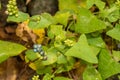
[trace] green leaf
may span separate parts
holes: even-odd
[[[94,5],[95,1],[96,0],[88,0],[86,1],[87,7],[87,9],[89,9]]]
[[[44,13],[40,15],[36,15],[31,17],[29,22],[28,25],[31,29],[39,29],[48,27],[50,25],[55,23],[54,19],[53,18],[50,14],[46,13]],[[40,18],[40,20],[36,20],[39,18]]]
[[[61,25],[51,25],[50,28],[48,36],[51,38],[53,38],[53,36],[57,36],[56,37],[60,39],[58,40],[64,40],[66,38],[65,33],[64,29],[63,31],[63,26]]]
[[[98,55],[101,49],[101,48],[93,46],[90,46],[92,50],[96,56]]]
[[[65,77],[56,77],[52,80],[73,80]]]
[[[118,9],[110,13],[107,17],[110,22],[114,22],[118,20],[120,17],[120,10]]]
[[[104,29],[106,28],[106,26],[104,22],[98,19],[97,18],[97,17],[93,15],[90,11],[84,8],[81,8],[80,7],[79,12],[77,16],[77,22],[75,27],[75,31],[79,33],[89,33]]]
[[[63,24],[66,28],[68,21],[68,20],[70,16],[70,12],[66,11],[59,11],[61,12],[57,12],[54,17],[57,23]]]
[[[61,33],[63,33],[63,29],[62,31],[63,26],[61,25],[52,25],[50,26],[51,28],[51,32],[55,35],[57,36]]]
[[[67,59],[67,63],[66,64],[58,65],[59,66],[57,70],[54,72],[59,73],[69,71],[73,69],[74,68],[75,60],[73,57],[66,56],[68,57],[65,59]]]
[[[101,10],[103,10],[105,6],[105,3],[103,1],[99,0],[87,0],[87,8],[89,9],[94,5],[95,5]]]
[[[32,49],[30,50],[28,50],[24,53],[26,54],[26,58],[31,61],[33,61],[39,58],[40,58],[40,54],[39,53],[35,53]]]
[[[58,54],[57,63],[59,64],[63,64],[67,63],[67,61],[66,57],[62,54]]]
[[[47,73],[43,78],[43,80],[52,80],[53,75]]]
[[[42,13],[41,16],[45,18],[53,24],[56,24],[56,22],[51,14],[47,13]]]
[[[74,45],[73,46],[73,47],[68,50],[65,54],[65,55],[70,56],[71,56],[82,59],[88,62],[93,63],[98,63],[97,57],[95,55],[97,54],[93,53],[93,52],[89,45],[88,44],[86,36],[85,36],[83,33],[80,37],[78,42]]]
[[[105,3],[101,0],[95,0],[95,5],[101,10],[103,10],[105,7]]]
[[[92,66],[90,66],[88,65],[83,74],[83,80],[102,80],[102,78],[99,72]]]
[[[97,37],[93,38],[88,38],[88,43],[93,46],[101,48],[105,48],[106,47],[105,43],[102,39],[101,37]]]
[[[113,5],[113,6],[108,9],[105,10],[104,9],[103,14],[105,14],[105,15],[108,19],[110,22],[114,22],[118,20],[120,16],[120,12],[119,14],[120,10],[118,6],[116,6],[116,4]]]
[[[52,53],[48,53],[50,54],[47,54],[47,58],[48,57],[46,61],[42,61],[42,64],[45,65],[49,65],[55,63],[57,61],[57,57],[56,54]]]
[[[117,51],[113,50],[112,53],[113,51],[113,56],[116,61],[120,61],[120,51]]]
[[[120,63],[118,63],[113,59],[112,58],[108,50],[104,49],[102,49],[100,54],[99,57],[98,70],[100,73],[103,79],[104,80],[111,76],[116,74],[119,73],[120,73]]]
[[[44,66],[44,68],[39,68],[35,71],[37,71],[37,74],[44,74],[48,73],[51,74],[52,72],[52,66]]]
[[[49,65],[55,63],[57,60],[57,50],[56,52],[55,48],[51,48],[47,50],[47,60],[46,61],[42,61],[42,64],[45,65]]]
[[[76,10],[78,5],[78,4],[77,0],[59,0],[59,10],[69,9],[72,10],[70,9],[75,10]]]
[[[111,5],[113,6],[108,9],[105,9],[101,11],[100,15],[102,18],[106,18],[111,22],[115,22],[118,18],[119,20],[120,15],[119,14],[119,9],[116,5],[115,3],[114,5]]]
[[[0,40],[0,47],[1,45],[0,50],[0,63],[1,63],[10,57],[19,55],[20,53],[26,49],[25,47],[19,44],[14,43]]]
[[[115,39],[120,41],[120,25],[118,24],[117,23],[114,29],[113,27],[113,29],[108,31],[106,34],[111,37]]]
[[[14,15],[8,16],[7,21],[10,22],[10,21],[13,22],[23,22],[27,20],[28,18],[29,20],[29,15],[26,13],[20,12],[19,10],[18,15],[18,17],[17,17]]]

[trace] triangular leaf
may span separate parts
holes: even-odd
[[[95,46],[101,48],[105,48],[106,46],[104,42],[101,37],[96,37],[94,38],[90,38],[88,39],[88,43],[93,46]]]
[[[90,11],[84,8],[81,8],[80,7],[79,12],[77,16],[77,22],[75,27],[75,31],[79,33],[89,33],[104,29],[106,28],[106,26],[104,22],[98,19],[97,18],[97,17],[93,15]]]
[[[65,54],[65,55],[70,56],[76,57],[84,60],[91,63],[98,63],[97,58],[88,44],[86,36],[84,34],[82,35],[81,35],[78,42],[74,45],[73,46],[73,47],[68,50]]]
[[[112,28],[114,29],[108,31],[106,34],[111,37],[115,39],[120,41],[120,25],[118,24],[114,27],[116,28]]]
[[[87,8],[89,9],[94,5],[95,5],[101,10],[103,10],[105,6],[105,3],[103,1],[99,0],[87,0]]]
[[[103,49],[102,49],[100,54],[99,57],[98,70],[100,73],[103,79],[105,79],[109,77],[118,73],[120,73],[120,63],[118,63],[114,60],[112,58],[110,55],[111,54],[107,51],[109,50]]]
[[[57,12],[54,17],[57,23],[63,24],[66,28],[68,20],[68,19],[70,16],[70,12],[66,11],[59,11],[61,12]]]
[[[102,78],[99,72],[92,66],[87,66],[87,67],[84,72],[83,75],[83,80],[102,80]]]

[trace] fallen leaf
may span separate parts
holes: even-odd
[[[16,35],[18,36],[23,40],[27,42],[31,40],[32,40],[33,43],[36,43],[36,38],[38,37],[34,34],[32,30],[30,30],[27,24],[27,22],[23,22],[23,23],[18,24],[16,31]]]

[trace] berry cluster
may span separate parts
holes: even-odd
[[[32,80],[40,80],[39,77],[39,75],[34,75],[32,78]]]
[[[29,19],[32,21],[39,23],[41,19],[41,17],[39,16],[34,16],[36,17]]]
[[[64,41],[67,46],[73,46],[75,42],[69,39],[68,39]]]
[[[44,58],[41,60],[47,60],[47,55],[46,57],[44,50],[43,52],[42,45],[40,44],[34,44],[33,46],[34,50],[33,48],[34,52],[36,52],[40,53],[40,55]]]
[[[9,15],[16,15],[14,16],[18,17],[18,9],[17,5],[16,0],[9,0],[7,5],[7,9],[6,13]]]

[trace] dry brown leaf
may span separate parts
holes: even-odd
[[[36,40],[37,36],[31,31],[33,30],[30,30],[26,22],[25,22],[18,24],[16,31],[16,35],[18,36],[23,40],[27,42],[32,40],[33,43],[36,43]]]

